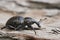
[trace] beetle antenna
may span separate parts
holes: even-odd
[[[45,19],[40,19],[39,22],[40,23],[48,18],[43,18]]]

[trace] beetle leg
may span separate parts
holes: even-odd
[[[31,25],[27,25],[28,27],[29,28],[33,29],[33,30],[35,33],[36,36],[36,31],[34,29]]]
[[[1,30],[7,27],[5,26],[1,28]]]
[[[21,25],[17,26],[18,27],[14,30],[19,30],[21,27]]]
[[[1,30],[5,28],[10,29],[14,29],[14,27],[10,25],[7,25],[3,27],[2,26]]]
[[[25,27],[23,25],[19,25],[15,30],[21,30]]]
[[[10,25],[6,25],[8,26],[6,28],[10,29],[14,29],[16,28]]]
[[[40,30],[41,28],[41,27],[39,23],[40,22],[35,22],[34,21],[35,25],[36,23],[39,28]]]

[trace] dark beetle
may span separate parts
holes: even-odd
[[[32,28],[32,24],[36,23],[40,29],[40,27],[41,27],[39,23],[40,22],[35,21],[33,18],[29,17],[25,17],[25,18],[21,16],[13,16],[15,17],[11,17],[6,23],[6,24],[7,25],[2,28],[1,29],[7,28],[8,29],[17,30],[25,28],[27,25],[27,28],[30,28],[34,30],[35,34],[36,34],[36,33],[33,27]]]
[[[7,21],[5,26],[2,28],[1,29],[7,28],[8,29],[17,30],[21,29],[24,22],[24,18],[20,16],[15,16],[13,17],[12,17]]]

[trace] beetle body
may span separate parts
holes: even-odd
[[[16,30],[20,29],[20,26],[21,28],[24,22],[24,18],[20,16],[15,16],[13,17],[12,17],[7,21],[5,26],[2,28],[0,29],[8,28],[9,29]],[[18,27],[19,27],[19,28],[18,29]]]
[[[8,29],[16,30],[23,29],[27,26],[27,29],[29,29],[29,28],[33,30],[34,30],[35,34],[36,34],[35,30],[32,26],[32,24],[35,24],[33,23],[37,24],[38,27],[41,28],[40,24],[38,23],[40,22],[34,21],[36,20],[30,17],[25,17],[25,18],[21,16],[13,16],[15,17],[11,17],[6,23],[6,25],[2,28],[1,29],[7,28]]]

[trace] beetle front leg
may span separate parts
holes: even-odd
[[[40,30],[41,28],[41,27],[39,23],[40,22],[35,22],[34,21],[35,25],[36,23],[39,28]]]
[[[36,31],[34,29],[31,25],[27,25],[28,27],[29,28],[33,29],[33,30],[35,33],[36,36]]]

